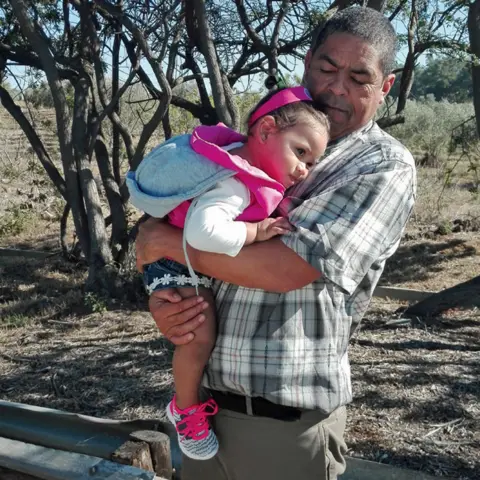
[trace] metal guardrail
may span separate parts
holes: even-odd
[[[27,479],[57,480],[171,480],[173,467],[175,471],[175,479],[180,479],[181,467],[181,456],[176,439],[176,434],[170,424],[155,420],[118,421],[73,414],[57,410],[22,404],[0,401],[0,479],[4,467],[12,472],[20,472],[26,476],[5,477],[17,480]],[[340,480],[433,480],[437,478],[422,472],[404,469],[356,458],[347,457],[347,469]],[[149,458],[153,467],[149,471],[134,464],[136,459],[129,455],[129,451],[148,452],[141,443],[149,443],[150,447],[168,435],[169,451],[159,449],[160,459],[151,448]],[[162,458],[169,464],[159,468]],[[129,450],[132,445],[139,448]],[[164,458],[171,453],[171,458]]]
[[[150,472],[131,466],[118,464],[98,457],[52,449],[36,445],[0,437],[0,465],[11,471],[29,475],[44,480],[161,480],[161,477],[157,477],[154,472]]]
[[[90,463],[102,460],[150,469],[162,478],[171,479],[174,470],[180,471],[181,454],[176,441],[176,433],[172,425],[155,419],[123,421],[96,418],[47,408],[9,402],[0,401],[0,437],[10,440],[42,447],[51,451],[48,455],[58,455],[62,457],[65,452],[90,457]],[[10,468],[5,457],[0,456],[0,466]],[[4,451],[0,446],[0,452]],[[63,477],[69,479],[75,477]]]

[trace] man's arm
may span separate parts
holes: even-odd
[[[249,288],[253,288],[282,293],[301,288],[319,278],[321,274],[282,242],[278,237],[264,242],[257,243],[244,247],[236,257],[200,251],[187,247],[190,261],[194,269],[206,275],[231,283]],[[137,264],[139,268],[160,258],[167,256],[183,264],[186,264],[182,244],[182,231],[165,223],[152,219],[141,225],[137,239]]]

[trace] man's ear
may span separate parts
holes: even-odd
[[[395,79],[395,74],[391,74],[387,75],[383,81],[382,90],[382,103],[383,101],[390,91],[394,83]]]
[[[272,134],[277,132],[277,128],[275,118],[270,115],[266,115],[259,120],[257,124],[257,133],[259,141],[263,143],[267,140],[268,136]]]

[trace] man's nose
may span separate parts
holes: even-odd
[[[347,89],[346,89],[344,76],[339,74],[340,75],[337,75],[333,76],[329,85],[329,89],[331,93],[337,96],[345,96],[347,93]]]

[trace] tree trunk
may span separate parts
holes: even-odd
[[[172,137],[172,129],[170,119],[169,111],[167,111],[162,119],[162,125],[164,133],[164,137],[166,141]]]
[[[95,155],[104,187],[111,214],[112,233],[110,242],[114,259],[117,261],[119,255],[124,247],[127,234],[127,224],[125,210],[119,187],[114,177],[114,173],[110,165],[108,151],[103,139],[97,137],[95,144]]]
[[[92,39],[89,31],[92,11],[88,5],[82,4],[79,8],[80,16],[81,50],[83,70],[80,74],[79,78],[75,85],[74,113],[73,117],[72,138],[75,159],[79,173],[79,178],[87,215],[89,236],[90,236],[90,250],[88,258],[89,271],[86,285],[86,289],[99,291],[108,290],[108,281],[105,280],[107,269],[113,262],[112,252],[109,243],[98,189],[92,172],[88,150],[92,139],[92,135],[96,135],[99,131],[94,129],[93,119],[90,110],[92,106],[90,99],[90,86],[95,76],[92,65],[87,59],[92,59]]]
[[[415,57],[415,35],[417,28],[417,24],[418,16],[417,18],[416,0],[412,0],[411,5],[411,10],[407,34],[408,52],[402,73],[399,94],[396,113],[398,115],[405,109],[406,103],[412,87],[414,79]]]
[[[115,19],[115,26],[116,32],[113,43],[112,50],[112,92],[111,96],[113,99],[119,89],[119,69],[120,57],[121,37],[122,23]],[[112,124],[112,165],[114,177],[119,186],[121,183],[120,160],[120,132],[118,128],[115,124]],[[114,113],[120,116],[120,100],[114,108]],[[120,0],[118,5],[121,7],[123,2]]]
[[[56,115],[56,122],[61,156],[64,172],[69,204],[71,208],[76,231],[82,250],[87,258],[90,251],[90,244],[86,216],[79,185],[78,176],[72,149],[69,111],[64,90],[62,86],[55,61],[51,52],[44,32],[38,32],[29,17],[25,0],[10,0],[14,12],[23,33],[38,56],[45,72],[52,96]]]
[[[473,94],[473,100],[476,118],[477,130],[480,138],[480,0],[476,0],[470,4],[468,18],[468,27],[471,51],[476,58],[472,68]]]
[[[89,266],[89,277],[87,281],[87,288],[93,289],[92,285],[97,283],[96,278],[99,270],[112,262],[112,256],[107,237],[104,217],[102,213],[100,198],[90,165],[88,154],[88,141],[87,130],[89,126],[87,122],[89,102],[89,81],[86,75],[81,75],[75,87],[74,117],[72,131],[72,140],[77,167],[87,215],[89,236],[90,236],[90,251],[87,259]]]
[[[68,204],[66,204],[60,221],[60,240],[62,251],[63,256],[68,259],[70,255],[70,250],[68,244],[67,233],[68,219],[70,212],[70,208]]]
[[[395,125],[405,123],[405,116],[402,114],[397,114],[393,116],[386,116],[381,118],[377,120],[377,124],[383,129],[387,129]]]
[[[408,53],[407,56],[401,78],[399,92],[396,114],[397,115],[403,112],[406,106],[407,100],[410,94],[414,79],[414,73],[415,59],[413,53]]]
[[[459,284],[430,296],[416,304],[407,308],[403,315],[409,316],[430,317],[434,317],[449,309],[458,307],[467,308],[480,307],[480,275],[470,280]]]

